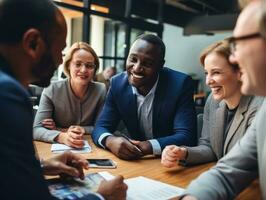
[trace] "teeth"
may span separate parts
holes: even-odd
[[[211,90],[215,93],[219,91],[220,87],[214,87],[216,88],[211,88]]]
[[[143,78],[145,76],[135,75],[137,74],[133,74],[131,75],[135,78]]]

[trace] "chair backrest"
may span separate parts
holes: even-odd
[[[203,123],[203,113],[201,113],[197,115],[197,134],[198,140],[201,136],[202,129]]]
[[[200,114],[204,112],[204,106],[197,106],[196,104],[195,108],[197,116],[199,114]]]
[[[29,87],[29,91],[31,95],[31,100],[33,103],[33,105],[39,105],[40,98],[44,88],[34,85],[31,85],[30,83]]]

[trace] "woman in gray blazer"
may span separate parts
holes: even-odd
[[[102,108],[104,102],[106,91],[104,84],[96,82],[93,82],[93,78],[99,66],[99,59],[95,52],[87,43],[82,42],[74,43],[66,55],[64,61],[64,71],[68,78],[61,81],[55,82],[43,91],[37,113],[34,120],[33,135],[35,140],[50,142],[56,142],[65,144],[72,147],[80,148],[84,146],[83,135],[86,133],[91,133],[92,131],[97,117]]]
[[[240,79],[241,73],[237,65],[233,65],[229,63],[230,49],[228,41],[225,40],[211,45],[203,50],[200,59],[205,71],[206,77],[206,84],[210,87],[211,91],[204,108],[203,125],[201,136],[198,141],[198,146],[192,147],[170,145],[165,148],[162,154],[161,164],[166,167],[171,167],[176,166],[180,162],[187,165],[198,164],[214,161],[224,156],[245,133],[252,121],[258,108],[262,102],[262,97],[244,96],[240,93],[241,84]]]

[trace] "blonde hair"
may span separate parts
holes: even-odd
[[[73,57],[73,54],[78,50],[82,49],[91,53],[94,58],[95,69],[94,73],[95,75],[99,67],[99,59],[96,53],[90,45],[84,42],[75,42],[68,51],[65,56],[63,65],[64,73],[67,77],[70,77],[70,73],[69,66],[71,61]]]
[[[229,57],[231,54],[230,47],[230,43],[229,45],[228,39],[224,39],[224,40],[216,42],[217,43],[212,44],[207,47],[201,52],[200,58],[200,62],[204,67],[204,63],[207,56],[212,53],[216,53],[222,56],[227,60],[230,65],[234,70],[238,70],[239,69],[238,65],[234,64],[231,64],[229,61]]]

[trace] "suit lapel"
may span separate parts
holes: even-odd
[[[211,132],[210,139],[213,145],[214,152],[216,153],[218,159],[222,157],[223,149],[223,142],[224,128],[225,120],[226,108],[226,104],[222,101],[221,103],[220,101],[219,107],[216,111],[215,116],[215,122],[211,128],[212,129]]]
[[[154,97],[153,104],[152,109],[153,107],[153,116],[152,118],[153,122],[152,127],[153,125],[153,137],[155,138],[160,137],[159,132],[160,132],[160,128],[162,128],[162,124],[160,124],[161,121],[157,119],[160,119],[160,116],[163,103],[164,105],[164,100],[167,98],[164,98],[163,94],[163,92],[166,96],[165,89],[162,84],[164,81],[161,80],[164,78],[162,73],[160,73],[160,75]]]
[[[223,154],[226,154],[227,150],[228,152],[228,147],[233,137],[238,129],[240,125],[244,119],[244,114],[248,109],[249,102],[251,99],[251,97],[243,96],[242,97],[239,104],[238,108],[233,119],[233,121],[228,132],[227,137],[225,141],[223,152]]]
[[[138,127],[139,127],[138,117],[137,112],[137,104],[136,95],[133,94],[132,88],[130,84],[128,83],[126,84],[128,84],[125,91],[123,95],[124,96],[123,98],[121,97],[125,103],[120,102],[125,105],[125,110],[127,110],[127,113],[124,113],[126,117],[127,120],[126,121],[128,126],[130,126],[129,130],[128,128],[129,133],[133,140],[134,139],[141,139],[141,135]]]

